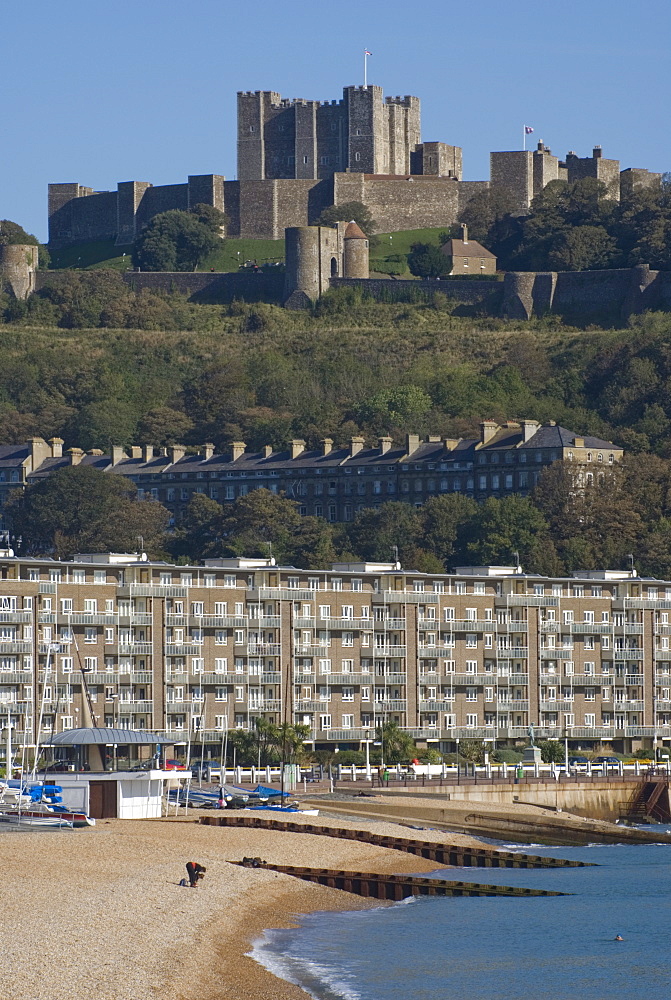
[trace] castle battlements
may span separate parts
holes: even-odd
[[[659,184],[662,176],[637,167],[621,171],[619,161],[605,158],[598,144],[586,158],[571,150],[562,161],[541,141],[535,150],[496,151],[490,154],[490,180],[463,181],[461,147],[438,141],[421,141],[421,99],[411,95],[384,96],[381,86],[345,86],[341,100],[289,99],[270,89],[237,92],[237,181],[227,181],[217,174],[190,176],[186,183],[156,187],[145,181],[120,182],[116,190],[98,192],[77,183],[49,184],[49,243],[57,248],[88,240],[114,239],[118,245],[128,246],[153,216],[170,209],[187,210],[198,202],[216,206],[229,216],[228,236],[282,239],[285,228],[311,226],[326,207],[354,201],[365,203],[381,232],[449,226],[459,221],[464,207],[474,195],[492,186],[508,192],[519,214],[527,213],[534,197],[550,182],[593,178],[606,184],[608,199],[619,200],[620,194]],[[414,179],[431,179],[432,184],[413,184]]]

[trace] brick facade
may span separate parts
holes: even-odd
[[[607,744],[620,752],[671,739],[671,582],[640,579],[631,573],[601,571],[553,579],[524,574],[520,567],[459,568],[452,574],[421,574],[389,564],[344,564],[319,572],[277,567],[269,560],[211,560],[197,567],[150,563],[137,556],[84,556],[69,562],[15,558],[0,553],[0,699],[17,743],[30,745],[83,720],[82,675],[84,669],[97,725],[150,729],[181,741],[189,734],[217,756],[225,730],[253,728],[256,718],[307,724],[315,747],[359,747],[382,722],[395,721],[421,743],[452,751],[459,739],[483,739],[498,747],[526,741],[530,725],[539,738],[570,738],[573,750]]]

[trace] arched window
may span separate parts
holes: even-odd
[[[338,262],[335,256],[331,258],[331,277],[338,277]]]

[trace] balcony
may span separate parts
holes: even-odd
[[[407,647],[404,645],[387,645],[383,646],[376,646],[373,650],[373,657],[377,659],[385,657],[405,657],[407,653]]]
[[[423,645],[418,647],[417,652],[418,659],[434,659],[440,657],[449,658],[453,658],[455,653],[455,647],[442,645],[438,646],[431,646]]]
[[[196,622],[204,627],[227,628],[246,628],[249,624],[248,619],[244,616],[222,616],[202,615],[204,616],[191,617],[192,622]]]
[[[572,634],[601,635],[605,634],[609,635],[613,632],[613,628],[612,624],[606,623],[570,623],[569,627]],[[642,630],[642,626],[638,626]]]
[[[256,591],[251,592],[256,596],[252,598],[248,592],[248,599],[291,601],[312,601],[315,599],[317,592],[312,590],[285,588],[261,587]]]
[[[347,630],[354,631],[367,630],[372,631],[374,624],[373,619],[330,617],[313,620],[313,624],[317,629],[323,628],[342,631]]]
[[[129,586],[119,587],[116,594],[120,597],[129,597],[133,598],[142,597],[171,598],[185,598],[189,595],[187,586],[172,585],[150,584],[131,583]]]
[[[330,645],[314,644],[294,643],[293,651],[295,655],[312,656],[324,657],[328,658],[330,654]]]
[[[21,611],[0,611],[0,623],[30,623],[32,620],[32,616],[31,612]]]
[[[496,631],[496,622],[488,619],[452,619],[442,623],[443,629],[458,632],[471,632],[475,633],[492,632]]]
[[[351,729],[334,729],[314,731],[313,734],[318,740],[339,741],[345,742],[350,741],[375,740],[375,729],[353,728]]]
[[[119,655],[129,655],[134,656],[147,655],[151,655],[153,648],[153,644],[144,642],[137,642],[133,643],[119,643],[118,648]]]
[[[541,633],[556,633],[560,632],[562,627],[559,622],[554,621],[549,622],[542,622],[540,625],[540,629]]]
[[[150,700],[123,700],[119,699],[118,708],[119,714],[125,714],[129,713],[138,714],[151,714],[153,709],[153,702]]]
[[[184,656],[201,656],[203,652],[203,645],[168,643],[165,644],[165,656],[169,657]],[[120,646],[119,651],[123,652]]]
[[[250,701],[249,706],[249,712],[278,712],[282,710],[282,702],[278,699],[265,699],[257,703]]]
[[[637,711],[643,711],[645,704],[643,700],[631,700],[627,701],[614,701],[614,711],[618,713]]]
[[[574,705],[573,701],[562,700],[558,701],[541,701],[539,707],[542,712],[574,712]]]
[[[539,650],[539,655],[541,660],[552,660],[561,661],[573,659],[575,651],[573,649],[551,648],[543,648]]]
[[[565,675],[563,683],[569,683],[572,681],[574,686],[602,686],[613,685],[615,681],[614,675],[576,674],[571,675]],[[554,679],[557,680],[556,676]]]
[[[496,650],[496,654],[499,659],[528,659],[528,646],[503,646],[499,645]]]
[[[249,643],[247,649],[248,655],[258,655],[279,656],[281,652],[281,645],[278,643]]]
[[[10,715],[28,715],[32,714],[32,702],[20,702],[0,701],[0,725],[3,717],[6,719],[8,714]]]
[[[322,699],[304,699],[295,701],[293,711],[305,711],[321,713],[328,713],[331,702],[330,699],[320,700]]]
[[[614,660],[620,662],[634,660],[644,660],[644,649],[637,647],[627,647],[629,648],[615,649],[614,652]]]
[[[117,615],[113,613],[105,613],[69,612],[59,614],[59,620],[74,625],[102,625],[113,626],[117,624]]]
[[[169,701],[166,702],[166,711],[169,713],[188,714],[192,713],[198,716],[201,714],[202,702],[180,701]]]
[[[353,672],[351,673],[334,673],[327,675],[319,675],[320,681],[327,683],[332,686],[343,686],[353,685],[358,686],[362,684],[372,684],[376,676],[369,673]],[[300,675],[308,678],[304,681],[296,679],[296,683],[310,683],[315,681],[315,675]]]
[[[0,670],[0,684],[32,684],[33,678],[33,673],[31,670],[20,672],[22,671],[12,671]]]
[[[644,628],[643,623],[625,623],[623,627],[625,635],[630,634],[643,634]],[[662,632],[661,634],[666,634]]]
[[[508,674],[498,671],[496,677],[497,683],[500,685],[504,684],[517,685],[527,685],[529,682],[529,675],[526,673],[508,673]]]
[[[151,626],[153,623],[153,615],[146,613],[134,613],[129,616],[131,626]]]
[[[146,684],[150,684],[154,682],[154,677],[152,671],[136,671],[119,668],[118,676],[122,681],[123,683]],[[90,674],[86,672],[86,679],[89,680]]]
[[[495,684],[496,680],[495,676],[490,673],[455,672],[446,675],[446,679],[456,685],[473,685],[482,686],[486,684]]]
[[[375,714],[392,711],[405,712],[407,709],[407,701],[403,699],[391,699],[382,701],[377,699],[375,702]]]
[[[25,640],[3,641],[0,640],[0,655],[13,654],[31,654],[33,645],[31,640]]]
[[[528,622],[525,620],[511,620],[504,623],[497,622],[497,631],[510,633],[527,632],[528,630]],[[542,623],[547,626],[554,625],[558,627],[557,623]],[[550,627],[544,629],[542,625],[542,631],[554,631]]]
[[[374,628],[377,631],[383,630],[392,631],[402,631],[406,629],[406,622],[405,618],[395,618],[389,617],[381,619],[365,619],[370,623],[370,627]],[[439,624],[437,619],[434,619],[434,627],[438,628]],[[429,622],[429,619],[424,619],[423,622]]]
[[[419,705],[419,712],[430,712],[453,711],[454,707],[454,703],[453,700],[420,700]]]
[[[384,590],[371,595],[373,603],[397,604],[409,603],[420,604],[437,604],[439,600],[439,596],[431,592],[399,591],[395,590]]]
[[[559,607],[559,597],[531,595],[510,594],[496,600],[497,605],[504,604],[511,606],[544,607]]]
[[[628,673],[624,675],[624,681],[625,685],[644,685],[644,675],[641,671],[641,673]]]

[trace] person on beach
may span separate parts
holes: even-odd
[[[186,863],[186,868],[189,879],[190,887],[196,887],[199,880],[203,878],[206,871],[206,868],[198,863],[190,861]]]

